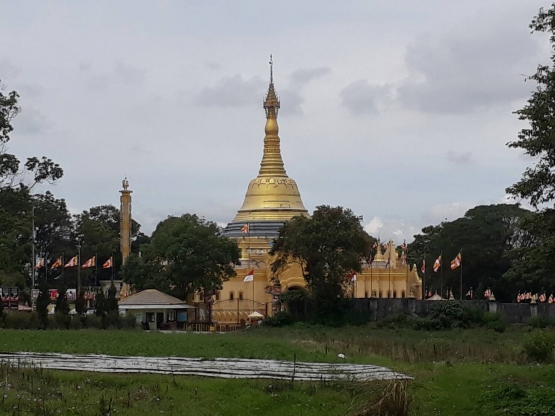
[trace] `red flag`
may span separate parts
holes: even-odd
[[[70,259],[70,260],[63,268],[74,267],[78,265],[78,256],[74,256],[74,257]]]
[[[104,263],[102,268],[105,269],[112,268],[113,266],[113,260],[111,256],[105,263]]]
[[[51,269],[57,268],[62,266],[62,257],[60,257],[52,264]]]
[[[88,260],[82,266],[82,268],[88,268],[95,267],[96,263],[96,259],[94,255],[93,257]]]
[[[251,225],[247,224],[245,225],[241,228],[241,232],[244,233],[249,233],[250,229],[250,226]]]
[[[254,270],[250,270],[248,274],[245,276],[244,281],[245,282],[255,281],[254,280]]]
[[[37,261],[37,262],[34,268],[36,269],[40,269],[40,268],[44,267],[44,258],[39,258]]]
[[[441,254],[435,261],[433,267],[434,272],[436,272],[437,273],[441,266]]]
[[[462,259],[461,254],[462,253],[459,253],[451,263],[451,269],[454,270],[460,267]]]

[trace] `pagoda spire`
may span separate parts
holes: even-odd
[[[263,103],[267,119],[265,129],[264,148],[262,161],[258,177],[287,177],[281,154],[280,146],[279,129],[277,121],[278,112],[280,107],[280,103],[277,97],[273,81],[273,62],[272,55],[270,55],[270,82],[267,95]]]

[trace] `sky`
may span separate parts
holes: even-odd
[[[265,118],[262,103],[269,81],[269,55],[273,53],[275,86],[281,101],[279,120],[282,153],[288,175],[296,180],[308,212],[323,204],[348,207],[363,218],[366,231],[378,238],[410,241],[424,226],[458,218],[475,205],[507,202],[505,188],[516,182],[533,159],[507,146],[526,125],[513,113],[525,104],[535,86],[525,80],[540,63],[549,64],[550,46],[545,34],[531,34],[528,24],[541,7],[550,7],[548,1],[490,0],[447,1],[443,0],[350,0],[345,2],[299,1],[262,2],[258,0],[196,2],[143,0],[78,2],[0,1],[0,78],[5,91],[18,90],[22,112],[15,120],[8,151],[22,158],[46,155],[62,166],[66,175],[55,185],[42,188],[65,200],[74,214],[101,204],[118,205],[122,179],[127,175],[133,194],[133,216],[148,234],[167,216],[192,212],[223,225],[232,220],[242,203],[249,181],[257,175],[262,154]]]

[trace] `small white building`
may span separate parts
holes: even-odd
[[[130,312],[135,315],[137,322],[142,324],[144,329],[156,330],[159,329],[180,329],[186,326],[188,318],[188,309],[196,309],[184,301],[154,289],[147,289],[130,296],[120,301],[118,307],[120,313],[124,314]]]

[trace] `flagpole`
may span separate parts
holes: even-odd
[[[371,258],[370,266],[371,276],[371,289],[370,296],[372,299],[373,295],[373,258]]]
[[[99,254],[95,253],[95,286],[98,286],[98,255]]]
[[[65,253],[66,252],[62,251],[61,260],[62,260],[62,264],[60,265],[61,271],[60,275],[62,283],[65,287],[64,271],[65,265]]]
[[[33,204],[32,209],[32,260],[31,264],[32,270],[31,276],[32,274],[32,287],[34,290],[35,286],[35,268],[36,264],[35,251],[35,209]]]
[[[114,283],[115,271],[115,266],[114,255],[112,251],[111,262],[112,270],[111,285],[115,284]]]
[[[78,269],[78,293],[80,293],[81,289],[81,245],[79,241],[76,246],[78,251],[77,265]]]
[[[462,251],[463,251],[461,247],[460,254],[461,257],[460,262],[460,269],[461,267],[460,274],[460,299],[462,302],[463,296],[463,268]]]
[[[443,261],[442,254],[442,250],[440,253],[440,295],[442,298],[443,294],[443,267],[442,265]]]

